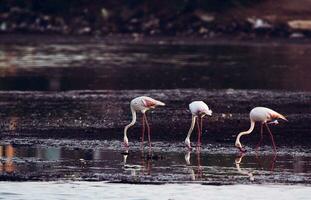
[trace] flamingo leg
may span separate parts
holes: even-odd
[[[276,147],[273,136],[270,130],[268,125],[267,124],[266,122],[265,125],[270,135],[272,142],[275,153],[276,151]]]
[[[202,142],[202,136],[203,122],[203,116],[201,116],[200,121],[200,129],[201,127],[200,136],[200,145]]]
[[[149,147],[151,150],[151,144],[150,131],[150,127],[145,113],[142,115],[144,115],[146,126],[147,126],[148,136]]]
[[[142,148],[144,144],[144,140],[145,126],[145,117],[143,114],[142,121],[142,131],[141,144]]]
[[[200,127],[199,120],[197,120],[197,124],[198,134],[198,138],[197,147],[201,146],[200,145],[200,129],[201,131]]]
[[[257,150],[259,148],[262,142],[263,138],[263,124],[261,124],[260,136],[260,140],[257,145],[256,148]]]
[[[270,171],[274,171],[275,164],[277,156],[278,155],[274,154],[271,165]]]

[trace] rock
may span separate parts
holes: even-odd
[[[267,22],[261,19],[257,18],[247,18],[247,21],[252,24],[253,28],[256,29],[267,29],[272,28],[272,25],[271,25]]]
[[[199,33],[202,34],[208,33],[208,29],[204,28],[206,27],[202,27],[199,29]]]
[[[198,10],[194,12],[194,15],[200,19],[201,20],[205,22],[210,22],[214,21],[215,17],[212,15],[208,13],[201,10]]]
[[[0,26],[0,30],[2,31],[6,31],[7,30],[7,26],[6,22],[2,22]]]
[[[146,30],[147,29],[157,28],[159,25],[159,19],[157,18],[152,18],[143,24],[143,28]]]
[[[101,10],[101,15],[105,21],[106,20],[109,18],[109,13],[107,9],[103,8]]]
[[[295,32],[294,34],[293,32],[290,36],[290,38],[303,38],[306,36],[304,34]]]
[[[311,31],[311,20],[291,20],[293,21],[288,21],[288,25],[291,29],[302,30],[307,30]]]

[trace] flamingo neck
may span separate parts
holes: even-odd
[[[240,141],[241,136],[249,134],[252,132],[255,126],[255,122],[252,120],[251,119],[251,124],[249,130],[242,132],[239,133],[236,139],[236,140],[235,144],[238,145],[236,144],[241,144]]]
[[[192,115],[192,120],[191,125],[186,138],[185,141],[188,146],[190,145],[190,141],[190,137],[195,125],[196,117],[197,116]],[[188,142],[189,144],[189,145],[187,144]]]
[[[124,131],[124,139],[127,139],[127,132],[128,128],[134,125],[136,121],[136,112],[132,106],[130,106],[132,115],[132,120],[129,124],[125,126]]]

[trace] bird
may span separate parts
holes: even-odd
[[[185,141],[185,143],[189,150],[191,149],[190,137],[195,125],[196,121],[197,117],[198,118],[197,122],[198,134],[198,142],[197,146],[199,147],[201,144],[202,125],[202,121],[203,117],[207,115],[211,116],[212,114],[212,110],[202,101],[194,101],[189,104],[189,108],[191,112],[192,116],[192,120],[191,125],[186,138]],[[200,123],[199,125],[199,121],[200,119]]]
[[[133,126],[136,122],[136,112],[141,112],[143,116],[142,119],[143,128],[142,131],[142,145],[144,141],[145,124],[146,124],[148,132],[148,136],[149,146],[151,148],[150,132],[150,128],[147,120],[146,113],[149,109],[153,109],[158,106],[165,106],[165,103],[162,102],[154,99],[150,97],[145,96],[141,96],[133,99],[130,103],[130,107],[132,115],[132,120],[129,124],[125,126],[124,131],[124,139],[123,137],[125,147],[129,147],[128,139],[127,135],[127,131],[129,127]]]
[[[268,124],[278,124],[278,123],[277,119],[281,119],[287,121],[288,121],[283,115],[271,109],[264,107],[254,107],[250,112],[250,126],[249,130],[241,132],[238,134],[235,142],[235,146],[242,152],[246,151],[242,146],[240,142],[240,140],[241,136],[249,134],[253,131],[256,122],[260,122],[261,124],[261,137],[260,142],[262,141],[263,133],[263,125],[265,125],[270,135],[272,142],[274,150],[276,152],[276,148],[273,136],[269,128]]]

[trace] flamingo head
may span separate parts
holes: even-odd
[[[185,143],[189,150],[193,149],[192,148],[191,145],[190,140],[191,139],[187,138],[185,139]]]
[[[210,116],[212,115],[212,110],[208,109],[209,110],[205,110],[199,111],[197,115],[200,117],[203,117],[207,115]]]
[[[212,116],[212,110],[208,109],[210,110],[208,110],[204,113],[206,113],[206,115]]]
[[[240,142],[236,142],[235,145],[240,151],[241,153],[245,153],[246,152],[245,148],[243,148]]]

